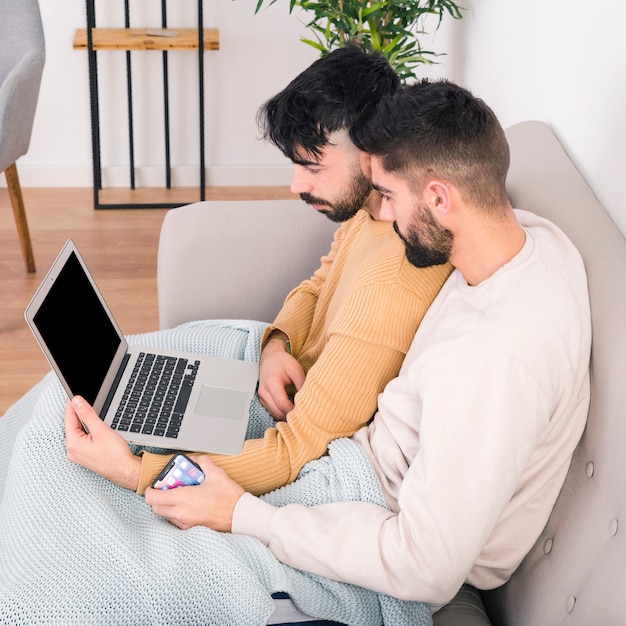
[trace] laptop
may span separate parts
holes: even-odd
[[[225,454],[238,454],[242,448],[248,423],[250,406],[258,379],[258,364],[235,359],[158,349],[128,344],[71,238],[62,249],[25,311],[26,320],[69,397],[80,394],[92,405],[100,417],[130,443],[160,448],[202,451]]]

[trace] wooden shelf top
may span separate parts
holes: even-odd
[[[147,35],[147,28],[94,28],[92,32],[93,46],[94,50],[158,50],[162,51],[175,50],[198,50],[198,30],[194,28],[168,28],[167,31],[175,31],[177,36],[163,36]],[[204,50],[219,50],[219,30],[214,28],[203,29]],[[72,48],[79,50],[87,50],[87,29],[77,29]]]

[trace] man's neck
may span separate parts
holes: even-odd
[[[512,209],[508,208],[501,218],[486,217],[474,220],[469,228],[465,228],[463,236],[456,236],[453,250],[450,261],[463,275],[469,285],[476,286],[491,276],[518,254],[524,245],[526,236],[525,232],[518,222]]]
[[[367,201],[363,207],[362,206],[363,210],[369,213],[373,220],[380,221],[380,213],[382,202],[381,196],[378,191],[373,190],[370,195]]]

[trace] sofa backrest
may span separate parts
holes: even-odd
[[[185,322],[201,319],[251,319],[269,322],[273,321],[289,291],[311,275],[320,266],[320,258],[328,252],[337,225],[300,200],[210,201],[196,203],[171,210],[165,216],[160,235],[157,266],[159,317],[160,328],[170,328]]]
[[[605,210],[600,204],[548,126],[539,122],[524,122],[508,129],[507,134],[511,146],[512,160],[507,188],[514,207],[533,211],[553,221],[567,234],[582,254],[588,275],[593,331],[591,374],[592,383],[591,404],[586,430],[576,452],[564,486],[547,526],[534,547],[510,581],[500,589],[483,595],[492,623],[513,626],[599,625],[610,626],[626,623],[626,433],[626,241]]]

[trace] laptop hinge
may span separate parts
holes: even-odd
[[[121,379],[130,358],[130,354],[126,353],[123,358],[122,362],[119,368],[106,399],[100,412],[100,418],[104,420],[110,405],[112,401]]]

